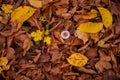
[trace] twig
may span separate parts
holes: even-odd
[[[63,21],[59,21],[58,23],[49,30],[50,32],[57,28],[62,22]]]
[[[80,51],[81,51],[85,49],[89,46],[90,42],[90,40],[87,44],[77,50]]]

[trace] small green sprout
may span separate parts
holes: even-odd
[[[49,29],[50,25],[51,24],[46,24],[45,26],[46,30]]]
[[[101,47],[103,47],[105,43],[106,42],[102,40],[98,42],[98,46]]]
[[[47,29],[44,33],[46,36],[49,35],[49,30]]]
[[[27,32],[29,30],[29,26],[23,26],[22,29]]]
[[[34,42],[32,41],[30,41],[30,46],[34,46]]]
[[[44,16],[40,16],[39,20],[43,22],[45,22],[45,17]]]

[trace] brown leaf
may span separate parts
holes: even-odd
[[[52,52],[52,57],[51,62],[56,62],[56,61],[61,59],[62,55],[62,54],[59,53],[59,51],[54,50],[54,52]]]
[[[114,71],[110,70],[105,72],[104,72],[102,80],[107,80],[105,79],[112,80],[118,80]]]
[[[13,48],[9,47],[7,50],[6,58],[7,57],[9,59],[13,59],[15,56],[15,50]]]
[[[91,59],[92,58],[96,57],[97,55],[97,48],[89,48],[85,54],[87,57]]]
[[[117,61],[115,57],[115,56],[112,51],[109,51],[109,55],[110,55],[113,68],[115,72],[118,72],[118,68]]]
[[[60,68],[59,67],[55,67],[53,68],[52,68],[50,72],[54,75],[60,74],[61,72],[60,73]]]
[[[98,73],[102,73],[105,69],[107,70],[112,69],[112,65],[108,62],[103,60],[98,61],[95,65],[95,67],[98,72]]]
[[[60,32],[56,31],[54,31],[54,34],[57,39],[63,43],[65,43],[65,42],[62,38],[60,34]]]
[[[44,54],[41,54],[39,61],[40,62],[48,62],[50,60],[50,56],[48,54],[42,53]]]
[[[65,76],[79,76],[79,73],[69,72],[62,74]]]
[[[21,48],[23,48],[25,53],[23,53],[23,56],[25,56],[27,50],[28,51],[29,50],[31,46],[30,45],[30,39],[28,38],[26,39],[25,39],[23,43],[23,47]]]
[[[6,41],[4,37],[0,36],[0,49],[3,49],[5,46],[5,41]]]
[[[95,67],[98,72],[98,73],[102,73],[103,71],[108,70],[112,68],[112,66],[109,61],[111,60],[110,56],[106,56],[104,52],[100,50],[99,51],[100,59],[95,65]]]
[[[41,55],[41,53],[38,49],[37,54],[33,59],[34,62],[36,63],[40,57]]]
[[[16,80],[30,80],[28,77],[24,76],[20,76],[15,79]]]
[[[78,69],[78,71],[90,74],[96,74],[96,71],[92,70],[93,69],[88,69],[84,67],[80,67],[76,69]]]

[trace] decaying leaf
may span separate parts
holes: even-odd
[[[77,29],[81,31],[81,32],[92,33],[96,33],[100,31],[100,29],[101,31],[103,27],[103,23],[99,22],[100,23],[87,22],[85,23],[83,23],[79,25]]]
[[[21,6],[17,8],[12,12],[11,16],[11,20],[12,22],[16,21],[22,23],[31,17],[34,13],[36,9],[33,8],[29,6],[22,6],[24,7]]]
[[[90,10],[92,11],[84,13],[82,16],[82,18],[87,19],[91,19],[97,17],[97,12],[98,14],[97,10],[93,9]]]
[[[96,71],[92,70],[93,69],[88,69],[84,67],[80,67],[76,69],[78,69],[78,71],[90,74],[96,74]]]
[[[42,6],[42,1],[40,0],[29,0],[27,1],[31,4],[30,5],[36,8],[41,8]]]
[[[15,56],[15,50],[13,48],[9,47],[7,50],[7,55],[5,56],[9,59],[13,59]]]
[[[98,7],[98,9],[101,15],[102,19],[102,21],[105,27],[107,28],[111,26],[113,21],[112,16],[112,15],[108,9],[107,11],[107,9],[102,7]]]
[[[104,70],[108,70],[112,68],[112,66],[109,61],[111,61],[111,60],[110,56],[107,56],[103,51],[99,50],[100,59],[95,65],[95,67],[98,72],[98,73],[102,73]]]
[[[105,69],[108,70],[112,68],[111,64],[108,62],[103,60],[99,60],[101,61],[98,61],[95,65],[96,70],[100,73],[104,71]]]
[[[80,39],[83,40],[84,44],[88,41],[88,37],[89,37],[87,33],[81,32],[80,30],[76,30],[74,35]]]
[[[13,6],[9,4],[2,4],[2,5],[1,9],[6,13],[11,13],[12,12],[11,8],[12,10]]]
[[[74,66],[79,67],[86,65],[86,64],[88,60],[88,58],[82,54],[80,53],[76,53],[72,54],[68,59],[67,57],[67,60],[70,64]]]

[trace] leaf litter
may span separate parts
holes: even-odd
[[[114,80],[119,80],[120,78],[120,49],[120,18],[119,20],[120,15],[120,11],[119,6],[120,2],[117,0],[113,1],[109,0],[17,0],[1,0],[0,3],[1,8],[0,13],[0,79],[5,80],[89,80],[107,80],[105,79]]]

